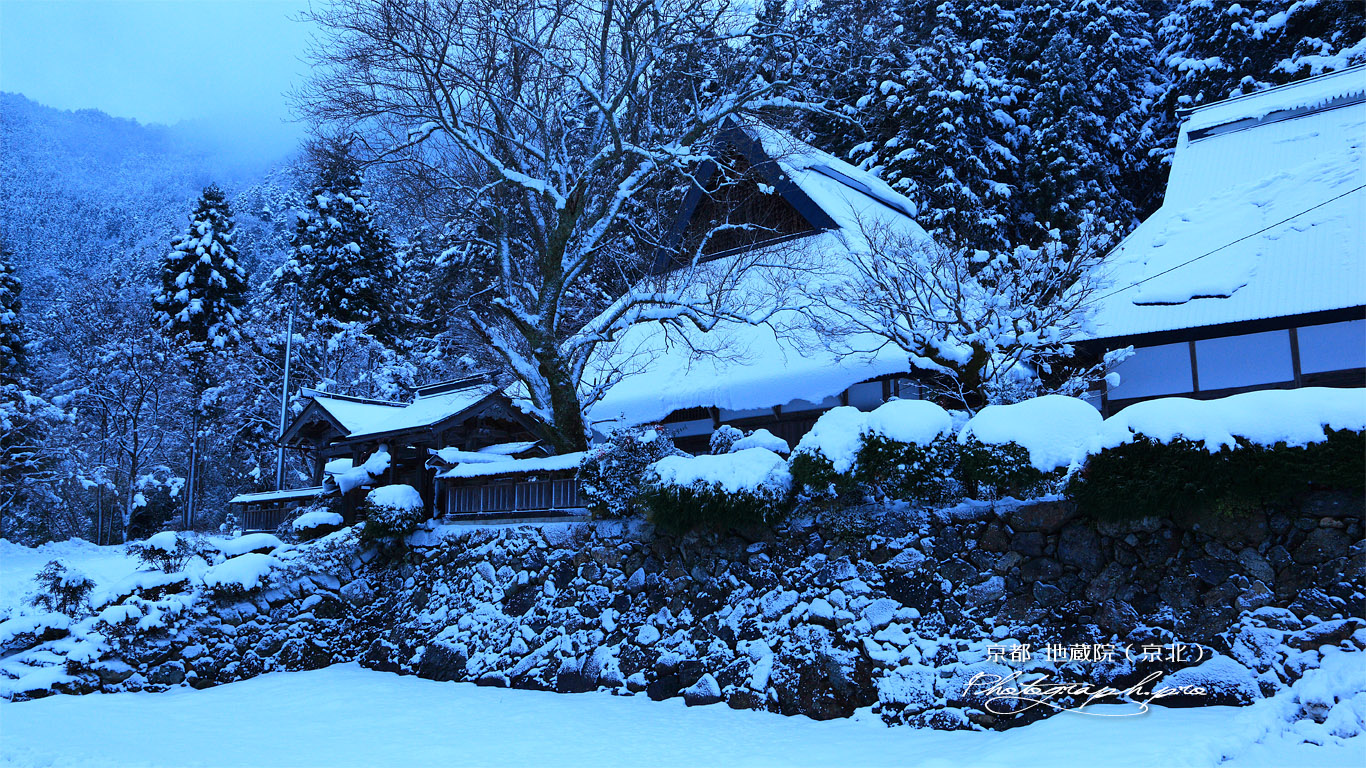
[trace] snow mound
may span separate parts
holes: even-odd
[[[865,414],[852,406],[841,406],[832,409],[821,415],[813,426],[801,439],[795,449],[794,455],[807,454],[822,455],[832,463],[836,472],[847,473],[852,469],[860,444],[860,439],[866,420]]]
[[[995,405],[984,408],[970,419],[958,437],[961,443],[973,438],[987,445],[1018,444],[1028,451],[1031,465],[1042,472],[1050,472],[1060,467],[1068,467],[1084,458],[1089,446],[1101,428],[1103,419],[1096,408],[1081,399],[1059,395],[1047,395],[1009,405]]]
[[[760,448],[784,455],[790,453],[791,447],[786,441],[766,429],[761,428],[755,430],[750,434],[739,439],[732,445],[730,452],[735,452],[752,448]]]
[[[866,414],[851,406],[838,407],[824,413],[798,444],[795,454],[820,454],[830,461],[836,472],[847,473],[852,469],[864,435],[877,435],[899,443],[926,445],[943,436],[952,434],[953,428],[952,418],[948,412],[932,402],[915,400],[894,400]]]
[[[281,565],[281,561],[271,556],[257,553],[248,553],[230,559],[220,564],[211,567],[203,575],[204,584],[211,589],[239,589],[243,591],[251,591],[261,586],[273,568]]]
[[[698,486],[718,487],[728,493],[769,488],[784,490],[790,487],[792,480],[785,459],[773,451],[755,447],[721,455],[675,456],[664,458],[652,465],[651,469],[658,484],[687,487]]]
[[[1236,447],[1237,437],[1267,447],[1283,442],[1289,446],[1303,447],[1326,439],[1325,428],[1360,431],[1366,429],[1366,389],[1313,388],[1248,392],[1214,400],[1202,401],[1185,398],[1165,398],[1131,405],[1105,421],[1091,447],[1092,453],[1126,444],[1142,435],[1162,444],[1183,438],[1202,445],[1211,452]]]
[[[292,526],[294,531],[299,532],[325,526],[341,526],[344,522],[342,514],[320,510],[305,513],[294,520]]]
[[[952,417],[943,408],[932,402],[920,400],[893,400],[866,414],[864,432],[881,436],[896,442],[917,445],[926,445],[943,436],[952,433]]]
[[[423,504],[420,494],[412,486],[401,484],[395,484],[380,487],[370,491],[366,498],[368,502],[379,507],[385,507],[400,510],[417,510],[422,508]]]
[[[1177,688],[1188,686],[1201,688],[1214,701],[1223,704],[1245,704],[1262,697],[1260,687],[1252,671],[1228,656],[1215,655],[1198,665],[1181,669],[1163,678],[1161,686]]]
[[[226,557],[231,558],[260,550],[274,549],[285,545],[280,539],[272,534],[263,532],[249,534],[231,539],[220,545],[220,549]]]
[[[150,549],[154,549],[168,553],[175,553],[179,540],[178,533],[174,531],[162,531],[150,537],[143,542],[144,546]]]

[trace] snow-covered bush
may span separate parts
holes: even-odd
[[[159,570],[165,573],[179,572],[191,558],[203,554],[203,548],[197,544],[193,537],[172,531],[164,531],[153,535],[144,541],[131,543],[127,548],[128,552],[140,560],[145,566]]]
[[[653,523],[669,531],[682,532],[705,526],[721,528],[773,523],[785,513],[792,485],[792,478],[784,458],[764,448],[750,448],[733,453],[692,457],[684,455],[667,457],[653,464],[646,473],[641,499]]]
[[[84,607],[95,584],[89,577],[77,570],[68,568],[58,561],[50,561],[33,578],[39,590],[32,597],[33,604],[49,611],[55,611],[71,616]]]
[[[206,570],[203,576],[203,582],[207,590],[218,599],[233,599],[242,597],[257,591],[265,585],[272,570],[281,565],[281,561],[272,556],[253,552],[230,558]]]
[[[731,425],[722,425],[714,431],[709,440],[709,449],[711,454],[718,455],[730,453],[734,445],[746,436],[743,431]]]
[[[820,507],[845,506],[880,497],[941,503],[952,499],[958,492],[954,475],[958,451],[952,435],[952,419],[944,409],[927,401],[900,400],[890,402],[867,414],[850,407],[835,408],[823,415],[794,450],[791,462],[793,476],[803,503]]]
[[[1101,427],[1102,418],[1096,408],[1080,399],[1058,395],[1047,395],[1009,405],[987,406],[971,418],[958,436],[961,449],[960,472],[969,494],[975,498],[997,498],[1008,495],[1025,498],[1056,490],[1069,469],[1083,460],[1088,447]]]
[[[363,540],[391,544],[413,533],[428,518],[419,492],[410,485],[396,484],[379,487],[369,492],[361,508],[361,513],[365,521],[359,537]]]
[[[291,522],[291,529],[300,541],[310,541],[341,529],[344,525],[344,519],[341,514],[324,508],[310,508]]]
[[[1084,513],[1104,519],[1131,518],[1189,512],[1235,513],[1289,502],[1298,494],[1317,489],[1361,490],[1366,484],[1366,393],[1361,390],[1308,388],[1297,390],[1251,392],[1211,401],[1171,398],[1135,404],[1106,420],[1091,446],[1091,453],[1082,471],[1072,479],[1067,491]]]
[[[578,471],[583,496],[594,515],[602,517],[622,517],[631,513],[635,507],[641,490],[641,479],[651,465],[665,457],[684,455],[674,444],[670,435],[659,425],[648,425],[640,427],[614,429],[603,444],[595,446],[588,451]]]

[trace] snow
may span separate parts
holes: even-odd
[[[203,583],[211,589],[229,587],[238,588],[248,591],[259,587],[274,567],[281,565],[281,561],[271,556],[257,553],[249,553],[234,557],[210,568],[203,575]]]
[[[359,466],[353,468],[329,478],[334,482],[342,494],[348,493],[353,489],[373,482],[388,469],[390,462],[390,456],[386,448],[382,446]]]
[[[1031,465],[1046,473],[1084,460],[1089,445],[1101,428],[1102,417],[1095,407],[1080,399],[1058,395],[1047,395],[1015,404],[988,406],[973,416],[960,433],[960,442],[966,442],[970,437],[988,445],[1001,445],[1014,442],[1029,451]]]
[[[1098,274],[1106,286],[1098,299],[1093,338],[1107,338],[1361,306],[1366,303],[1366,239],[1360,226],[1366,214],[1366,160],[1366,101],[1191,140],[1191,131],[1229,119],[1256,116],[1292,106],[1310,106],[1361,91],[1362,71],[1358,69],[1236,99],[1198,111],[1182,126],[1163,205],[1108,255]]]
[[[817,453],[830,460],[836,472],[847,473],[852,469],[864,435],[878,435],[894,441],[917,445],[926,445],[939,438],[953,433],[953,420],[946,410],[931,402],[915,400],[893,400],[866,414],[850,406],[836,407],[822,414],[810,431],[799,442],[794,453]]]
[[[585,373],[585,389],[610,382],[610,387],[591,408],[591,422],[641,424],[660,420],[677,409],[709,406],[736,411],[823,401],[858,383],[911,370],[908,357],[872,334],[855,334],[845,341],[860,354],[848,354],[822,342],[812,320],[819,304],[814,298],[850,271],[850,254],[866,250],[865,228],[929,238],[908,213],[915,205],[871,174],[775,130],[757,124],[743,128],[773,158],[784,175],[835,223],[838,227],[745,254],[716,259],[700,267],[703,274],[723,274],[741,264],[742,276],[729,290],[726,302],[744,301],[747,316],[763,317],[773,312],[766,323],[752,324],[726,319],[705,332],[693,328],[665,330],[661,323],[640,323],[628,329],[592,359]],[[685,344],[670,338],[675,332],[687,337]]]
[[[1164,398],[1134,404],[1105,420],[1092,445],[1092,452],[1129,443],[1139,434],[1165,444],[1180,437],[1202,445],[1213,453],[1224,447],[1236,447],[1235,438],[1242,438],[1258,445],[1272,446],[1281,441],[1290,446],[1302,446],[1326,440],[1325,428],[1360,431],[1366,428],[1366,389],[1311,388],[1254,391],[1214,400],[1202,401],[1185,398]]]
[[[305,513],[294,520],[292,524],[293,530],[297,532],[325,526],[339,526],[343,524],[344,520],[342,515],[338,513],[319,510]]]
[[[411,486],[402,484],[394,484],[380,487],[370,491],[367,497],[367,501],[376,506],[402,510],[414,510],[422,508],[423,502],[419,492]]]
[[[439,478],[469,478],[494,475],[515,474],[523,474],[539,472],[566,471],[577,469],[584,459],[586,452],[575,452],[556,456],[525,459],[513,459],[507,456],[490,454],[476,454],[486,458],[491,457],[496,461],[484,461],[468,464],[463,463],[438,473]]]
[[[686,707],[680,698],[661,702],[597,693],[570,695],[439,682],[339,665],[316,671],[272,674],[211,689],[53,697],[22,703],[0,703],[5,738],[0,740],[0,763],[10,767],[99,768],[133,765],[152,768],[211,765],[221,768],[321,765],[337,768],[391,765],[496,766],[637,766],[646,755],[651,766],[739,765],[814,766],[899,764],[926,768],[1082,765],[1103,768],[1166,766],[1252,768],[1298,765],[1361,766],[1366,746],[1325,734],[1362,694],[1362,654],[1327,656],[1322,670],[1312,670],[1292,697],[1260,701],[1251,706],[1155,710],[1141,717],[1101,717],[1067,714],[1004,732],[951,732],[885,727],[872,718],[822,721],[720,707]],[[1296,726],[1325,741],[1324,747],[1308,744],[1284,719],[1302,700],[1336,702],[1323,726],[1304,720]],[[175,723],[148,738],[147,723]],[[429,722],[432,712],[441,712],[439,727],[413,725]],[[1118,711],[1113,707],[1097,707],[1099,715]]]
[[[895,400],[882,405],[866,415],[864,432],[880,436],[896,442],[918,445],[926,445],[943,436],[951,434],[953,426],[952,417],[944,409],[932,402],[917,400]]]
[[[731,448],[731,452],[753,448],[762,448],[780,454],[788,454],[791,450],[791,446],[784,440],[766,429],[760,428],[736,441]]]
[[[667,457],[653,464],[650,470],[660,484],[687,487],[698,485],[717,486],[728,493],[771,488],[786,490],[792,483],[785,458],[772,451],[756,447],[720,455],[680,456]]]
[[[248,534],[228,540],[219,546],[224,555],[230,558],[257,550],[278,548],[285,545],[279,538],[269,533],[262,532]]]
[[[434,425],[463,413],[496,393],[499,389],[496,385],[485,383],[469,387],[419,397],[409,404],[375,401],[359,401],[316,393],[312,395],[313,401],[339,421],[348,431],[347,438],[354,438],[378,435],[392,431],[412,429]]]
[[[281,501],[305,499],[315,497],[321,494],[323,488],[319,486],[302,488],[239,494],[230,499],[229,503],[237,504],[254,503],[266,501]],[[346,460],[348,468],[351,460]],[[329,462],[330,466],[335,462]]]
[[[852,469],[860,444],[860,440],[865,422],[864,414],[851,406],[841,406],[830,410],[820,416],[814,425],[801,439],[795,449],[794,455],[810,453],[822,455],[831,462],[836,472],[847,473]]]
[[[67,565],[78,564],[80,571],[92,579],[98,588],[118,582],[141,568],[139,561],[128,554],[123,545],[102,547],[80,539],[46,543],[34,548],[26,547],[0,538],[0,610],[18,607],[26,602],[25,597],[33,588],[32,578],[47,562],[55,560]]]

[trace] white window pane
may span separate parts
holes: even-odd
[[[1108,390],[1109,399],[1124,399],[1188,393],[1193,391],[1189,345],[1183,342],[1174,344],[1137,348],[1132,355],[1115,369],[1122,379],[1119,385]]]
[[[1294,377],[1288,331],[1265,332],[1196,341],[1196,357],[1198,369],[1198,382],[1201,391],[1292,381]]]
[[[1301,370],[1302,374],[1354,369],[1366,367],[1366,320],[1351,321],[1303,327],[1297,331]]]

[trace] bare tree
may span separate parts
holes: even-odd
[[[712,141],[727,122],[794,105],[783,96],[787,84],[755,50],[780,50],[782,45],[741,46],[759,32],[741,25],[727,0],[342,0],[308,15],[326,34],[313,51],[318,74],[297,99],[305,112],[320,125],[354,131],[369,140],[375,164],[404,168],[463,209],[457,252],[474,288],[461,308],[472,332],[520,383],[526,405],[550,426],[546,437],[562,451],[586,446],[584,409],[595,393],[580,390],[588,359],[632,325],[648,321],[706,329],[721,321],[763,322],[753,307],[733,308],[723,298],[742,270],[742,259],[724,268],[700,268],[702,248],[682,259],[683,269],[639,283],[636,268],[661,240],[660,210],[709,159],[731,169]],[[598,281],[615,270],[630,289],[621,297],[606,296]],[[761,34],[779,39],[788,33],[768,24]]]
[[[1072,344],[1090,321],[1096,288],[1093,270],[1097,261],[1085,247],[1074,250],[1055,240],[1039,248],[1019,247],[1008,253],[996,254],[945,247],[922,234],[864,224],[865,248],[853,251],[847,273],[818,294],[810,317],[826,343],[846,353],[875,354],[890,345],[906,353],[913,367],[925,373],[930,391],[970,410],[990,403],[1011,402],[1048,391],[1080,396],[1128,351],[1113,352],[1097,363],[1078,364]]]

